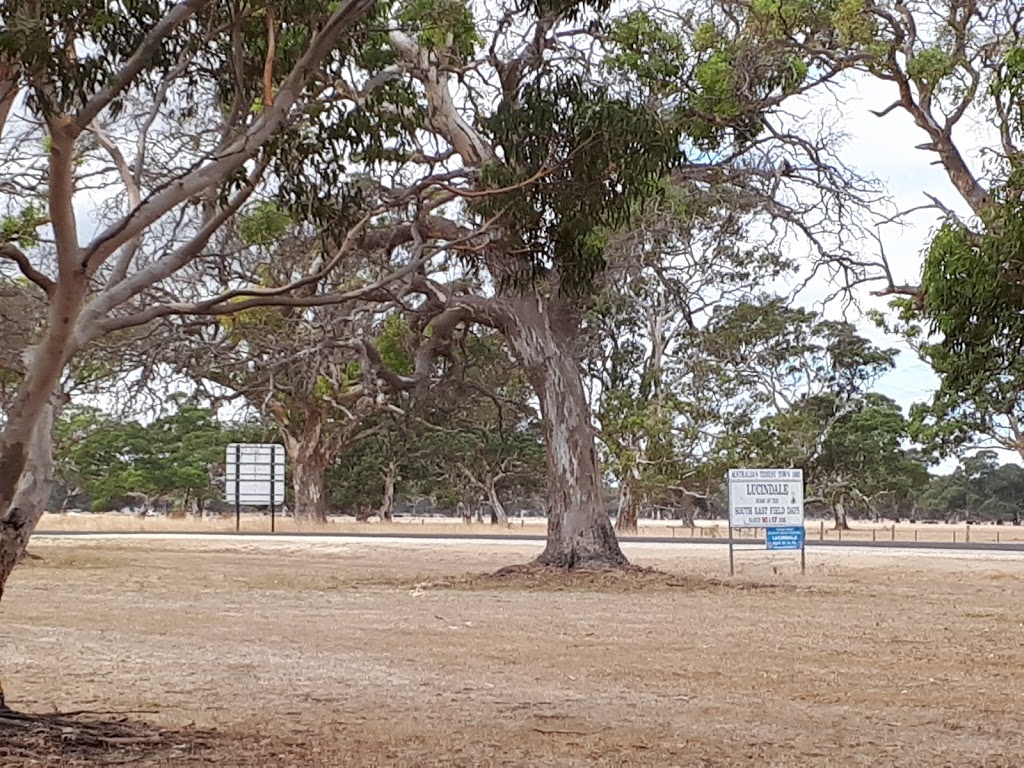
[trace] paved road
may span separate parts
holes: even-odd
[[[171,531],[136,532],[76,531],[37,531],[34,536],[48,538],[101,537],[131,538],[135,537],[152,538],[183,536],[202,537],[216,537],[221,536],[262,538],[269,537],[296,537],[307,538],[427,540],[533,542],[545,541],[545,536],[541,534],[484,534],[456,533],[446,534],[407,532],[399,533],[353,532],[340,533],[302,532],[271,533],[267,532],[201,532]],[[987,542],[897,541],[819,540],[808,538],[806,544],[808,548],[845,548],[905,549],[962,551],[973,552],[1024,552],[1024,542]],[[689,537],[621,536],[622,543],[726,545],[729,539],[704,537],[694,538]],[[733,541],[738,546],[764,545],[764,539],[741,538]]]

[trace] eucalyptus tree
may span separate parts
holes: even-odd
[[[1022,300],[1024,266],[1024,21],[1017,0],[856,0],[839,4],[841,19],[836,36],[812,45],[830,49],[826,56],[835,66],[844,66],[857,76],[887,85],[890,96],[873,111],[881,120],[899,112],[909,117],[923,141],[917,146],[950,180],[952,195],[921,189],[923,200],[914,212],[934,212],[938,224],[927,246],[920,281],[909,284],[895,276],[900,265],[886,266],[881,275],[887,285],[879,293],[894,296],[895,319],[888,319],[889,327],[905,335],[940,377],[940,387],[930,402],[918,406],[915,417],[921,438],[953,450],[964,445],[991,445],[1024,454],[1024,402],[1019,395],[1024,390]],[[782,2],[778,6],[797,16],[824,13],[824,5]],[[795,44],[802,43],[784,24],[776,32]]]
[[[226,314],[269,304],[304,306],[366,299],[383,287],[378,283],[318,295],[323,277],[355,250],[392,256],[405,283],[382,303],[413,316],[422,335],[412,376],[389,370],[370,339],[353,339],[364,357],[362,371],[395,390],[420,387],[457,328],[469,322],[493,327],[506,337],[541,402],[548,455],[550,536],[540,564],[614,566],[626,564],[603,509],[601,476],[575,341],[593,279],[604,268],[605,230],[622,227],[670,170],[692,185],[725,185],[767,201],[770,215],[808,235],[819,250],[858,196],[842,168],[827,161],[823,136],[785,128],[781,104],[833,77],[832,67],[806,48],[763,39],[766,12],[721,13],[712,5],[678,17],[634,7],[612,18],[604,4],[510,5],[495,19],[459,3],[381,5],[373,25],[357,26],[370,4],[357,0],[335,4],[217,5],[193,0],[169,6],[156,2],[135,7],[99,45],[105,6],[83,3],[69,17],[63,4],[6,2],[3,71],[4,138],[19,149],[38,147],[22,164],[44,190],[53,241],[34,255],[7,241],[2,253],[49,296],[49,319],[41,331],[0,445],[0,497],[7,550],[21,549],[32,528],[35,504],[11,503],[19,487],[42,489],[46,471],[26,471],[33,434],[46,441],[50,397],[67,359],[101,335],[180,313]],[[226,274],[215,235],[260,188],[331,235],[339,247],[319,272],[294,284],[254,287]],[[82,245],[72,202],[87,179],[123,183],[124,195],[107,210],[109,223]],[[486,274],[487,292],[437,278],[432,268],[454,254]],[[200,275],[234,286],[227,293],[181,300],[181,277]]]
[[[417,386],[427,374],[429,358],[449,344],[451,332],[473,323],[492,327],[506,338],[540,401],[548,460],[549,522],[547,547],[537,563],[573,567],[625,565],[606,514],[592,419],[581,374],[581,327],[596,284],[607,264],[610,233],[628,226],[667,177],[700,190],[726,189],[745,205],[758,204],[770,223],[802,233],[813,250],[839,254],[849,206],[867,202],[863,191],[840,165],[826,161],[828,137],[821,134],[800,135],[785,127],[779,105],[831,77],[832,70],[783,46],[761,45],[755,9],[738,15],[718,13],[711,5],[679,16],[636,7],[612,17],[601,6],[511,7],[498,20],[472,21],[468,10],[450,8],[447,16],[430,20],[396,14],[395,28],[380,40],[381,63],[349,83],[348,92],[369,104],[401,111],[397,91],[374,103],[384,85],[424,96],[416,133],[393,147],[401,181],[387,194],[424,203],[440,218],[444,201],[465,200],[465,214],[457,219],[461,256],[486,275],[482,291],[432,278],[427,268],[410,281],[407,309],[426,328],[414,376],[391,376],[381,364],[377,371],[396,388]],[[419,217],[414,230],[425,240],[442,236],[435,218]],[[366,358],[374,365],[375,352],[367,345]]]
[[[749,231],[764,207],[737,198],[726,188],[710,191],[689,185],[668,184],[627,229],[611,238],[608,251],[609,265],[599,293],[585,320],[589,343],[586,369],[597,385],[593,396],[605,463],[618,480],[619,504],[616,526],[619,531],[636,531],[639,510],[650,503],[677,504],[683,499],[706,497],[709,489],[699,469],[722,423],[720,389],[702,355],[693,353],[692,341],[716,313],[762,294],[765,286],[792,274],[794,266],[778,253],[781,244],[767,237],[753,245]]]
[[[240,403],[276,424],[290,466],[293,512],[301,520],[326,521],[328,500],[324,485],[326,469],[360,441],[379,432],[385,423],[373,418],[382,413],[401,413],[405,398],[384,391],[373,378],[363,375],[360,355],[353,338],[370,338],[388,363],[403,374],[408,363],[400,347],[404,325],[396,314],[381,316],[377,305],[366,302],[342,302],[305,306],[256,306],[213,317],[171,317],[155,323],[151,337],[159,351],[159,360],[190,379],[214,400]],[[297,283],[319,271],[336,250],[328,237],[297,221],[275,204],[265,199],[242,210],[236,222],[224,228],[219,245],[254,290]],[[301,287],[296,294],[311,297],[324,292],[336,292],[381,279],[379,266],[357,253],[342,260],[334,275],[322,277],[318,285]]]
[[[845,501],[852,485],[864,479],[852,464],[844,470],[841,456],[844,443],[852,443],[851,434],[860,433],[864,424],[877,420],[879,431],[878,457],[894,453],[890,437],[900,443],[907,428],[903,415],[867,398],[874,383],[895,364],[896,350],[876,347],[847,322],[827,320],[808,310],[786,306],[780,299],[771,299],[726,307],[715,313],[703,332],[693,335],[693,344],[702,352],[720,391],[723,428],[714,450],[718,460],[737,465],[798,467],[804,469],[811,495],[818,496],[834,510],[836,527],[846,528]]]
[[[331,472],[330,491],[350,506],[359,506],[360,488],[370,488],[373,504],[363,504],[362,515],[376,512],[387,519],[398,496],[429,498],[437,505],[450,506],[458,502],[489,505],[493,524],[507,523],[506,499],[533,496],[544,490],[544,448],[539,418],[528,382],[496,333],[475,333],[466,328],[439,362],[439,382],[403,400],[401,413],[389,412],[369,420],[376,432],[347,455],[339,458]],[[391,364],[410,369],[417,339],[409,327],[404,334],[395,334],[390,345]]]

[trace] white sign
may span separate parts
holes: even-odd
[[[802,526],[804,522],[804,494],[803,473],[801,469],[731,469],[728,476],[730,524],[736,528],[761,528],[783,526]]]
[[[239,504],[259,506],[272,504],[283,505],[285,496],[285,455],[284,446],[279,444],[233,444],[228,445],[226,453],[225,498],[228,503],[235,504],[237,499]]]

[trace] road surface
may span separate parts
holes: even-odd
[[[77,537],[112,538],[162,538],[185,537],[199,538],[214,537],[258,538],[278,538],[284,540],[291,538],[418,540],[440,542],[448,541],[517,542],[544,542],[544,534],[500,534],[389,532],[293,532],[281,533],[259,532],[192,532],[180,531],[124,532],[84,531],[37,531],[34,536],[42,538],[73,538]],[[807,549],[824,548],[847,548],[913,550],[936,550],[970,552],[1013,552],[1024,553],[1024,542],[988,542],[898,541],[818,540],[807,538],[806,545]],[[694,537],[622,536],[618,539],[623,543],[674,545],[697,545],[722,546],[728,544],[728,538]],[[762,549],[765,543],[763,539],[742,538],[734,540],[734,544],[745,549],[760,545]]]

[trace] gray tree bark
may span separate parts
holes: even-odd
[[[28,449],[25,463],[14,498],[6,512],[0,519],[0,602],[3,597],[6,584],[12,572],[25,555],[30,538],[44,512],[53,489],[53,467],[52,432],[57,404],[55,395],[45,406],[38,420]],[[1,675],[0,674],[0,712],[6,708]]]
[[[395,462],[391,461],[383,474],[384,484],[384,491],[379,514],[381,521],[392,521],[395,501],[397,474],[397,469]]]
[[[492,475],[488,475],[485,483],[486,491],[491,509],[491,522],[495,525],[508,525],[508,517],[505,509],[497,490],[497,482],[498,478]]]
[[[628,476],[623,478],[620,487],[620,492],[616,524],[616,531],[630,533],[636,533],[638,529],[638,519],[640,507],[640,498],[633,486],[632,478]]]
[[[540,401],[545,433],[548,492],[548,530],[545,551],[534,561],[539,565],[576,569],[608,569],[628,566],[628,561],[620,548],[605,508],[602,478],[596,447],[595,433],[579,365],[571,341],[578,326],[570,316],[563,317],[555,303],[538,297],[515,301],[515,312],[506,334]]]

